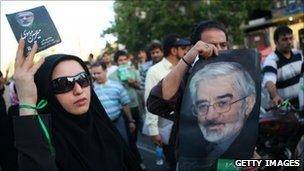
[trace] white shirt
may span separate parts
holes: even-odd
[[[149,95],[152,88],[170,72],[173,67],[173,65],[165,58],[164,57],[161,61],[150,68],[147,73],[145,87],[145,101],[146,101]],[[153,114],[147,111],[146,113],[145,124],[147,125],[150,137],[151,136],[158,135],[159,133],[158,127],[162,127],[166,125],[163,124],[166,124],[163,119],[159,119],[159,116]]]

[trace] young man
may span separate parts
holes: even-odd
[[[92,74],[95,79],[94,83],[94,90],[99,99],[101,103],[105,109],[109,117],[119,131],[122,136],[128,144],[128,138],[125,124],[122,115],[124,114],[128,117],[130,132],[134,131],[136,127],[135,125],[135,121],[132,117],[131,111],[129,106],[130,100],[126,90],[124,88],[120,83],[107,79],[107,68],[105,63],[101,61],[94,63],[91,67]]]
[[[144,90],[146,81],[146,77],[147,73],[150,68],[151,67],[155,64],[162,60],[163,56],[163,52],[162,45],[156,42],[154,42],[149,45],[148,53],[150,53],[149,56],[150,56],[152,60],[149,60],[143,64],[139,67],[139,71],[141,80],[141,89]]]
[[[199,23],[192,34],[191,38],[191,42],[193,46],[177,65],[164,79],[162,83],[163,98],[167,100],[171,99],[178,89],[181,82],[189,68],[189,65],[192,65],[199,54],[200,55],[205,58],[210,58],[213,54],[217,55],[219,50],[228,50],[228,39],[226,30],[224,24],[214,21],[207,21]]]
[[[287,99],[297,108],[299,107],[299,102],[298,98],[299,90],[299,82],[300,78],[303,74],[303,69],[301,72],[301,68],[303,64],[303,58],[299,51],[292,51],[293,45],[293,33],[291,29],[287,26],[279,26],[274,33],[274,41],[276,46],[276,50],[274,52],[267,56],[263,65],[263,71],[264,75],[262,84],[266,87],[272,99],[272,105],[277,106]]]
[[[110,53],[106,51],[106,53],[105,51],[102,55],[102,59],[105,64],[106,64],[107,68],[107,77],[115,71],[116,71],[117,67],[118,68],[117,66],[112,64],[112,58],[111,53]]]
[[[152,60],[151,59],[150,55],[147,49],[145,48],[141,48],[138,52],[137,56],[138,58],[138,67],[139,69],[141,65],[142,65],[148,61]]]
[[[151,43],[149,47],[149,51],[151,56],[151,58],[154,64],[155,64],[161,61],[164,55],[163,53],[163,49],[161,44],[156,42],[152,42],[154,43]]]

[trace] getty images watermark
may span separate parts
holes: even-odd
[[[258,160],[235,160],[234,165],[237,167],[263,167],[261,166],[270,167],[274,166],[277,167],[299,167],[301,164],[301,160],[297,159],[291,160],[279,160],[265,159],[263,159]]]

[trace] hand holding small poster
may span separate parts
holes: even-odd
[[[40,6],[35,8],[6,15],[6,16],[14,34],[18,42],[21,38],[25,40],[25,46],[24,53],[26,56],[30,52],[31,48],[36,41],[39,47],[37,52],[39,52],[57,44],[61,42],[61,39],[55,26],[49,14],[44,6]]]

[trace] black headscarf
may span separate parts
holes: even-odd
[[[60,170],[141,170],[133,155],[129,150],[120,135],[111,122],[91,86],[91,100],[88,112],[80,116],[78,116],[68,113],[59,103],[51,89],[50,84],[52,73],[56,65],[62,61],[71,60],[77,61],[84,69],[89,76],[90,74],[84,62],[80,58],[69,55],[59,54],[46,57],[44,64],[39,69],[35,75],[35,81],[38,92],[38,100],[45,99],[48,101],[48,105],[43,111],[39,111],[39,113],[50,113],[52,120],[52,128],[51,132],[52,136],[52,141],[56,151],[56,162]]]

